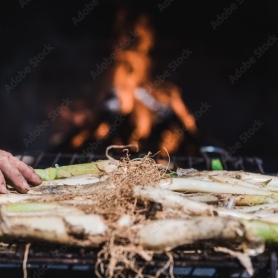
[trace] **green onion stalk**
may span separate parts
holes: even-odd
[[[115,161],[107,160],[99,160],[99,161],[88,163],[81,164],[77,164],[66,166],[60,166],[52,167],[44,169],[35,169],[35,172],[40,176],[43,181],[49,181],[77,176],[89,174],[93,174],[97,175],[103,172],[107,173],[111,172],[117,168],[116,162]]]

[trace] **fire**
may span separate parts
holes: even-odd
[[[77,135],[72,138],[71,142],[71,146],[76,149],[77,148],[81,147],[88,138],[89,138],[90,134],[89,130],[87,129],[82,129]]]
[[[167,153],[166,151],[167,149],[168,153],[173,153],[177,151],[184,138],[184,133],[179,127],[175,126],[173,126],[168,129],[163,131],[161,136],[161,140],[159,146],[161,156],[167,157]]]
[[[168,110],[173,111],[190,134],[197,134],[198,130],[193,116],[183,102],[181,95],[181,90],[175,85],[167,81],[162,82],[159,86],[150,86],[154,83],[150,74],[151,64],[150,51],[153,46],[154,40],[154,32],[146,15],[141,15],[134,25],[134,32],[137,38],[135,42],[126,49],[122,49],[117,53],[113,78],[113,85],[115,94],[119,102],[120,110],[121,114],[130,116],[134,129],[128,140],[130,144],[136,144],[140,145],[140,140],[148,138],[154,126],[162,115],[169,112]],[[185,135],[177,136],[175,129],[162,132],[161,141],[159,147],[163,155],[166,155],[163,146],[171,153],[176,151],[184,138]],[[119,44],[127,39],[127,33],[124,32],[119,35]],[[118,18],[119,22],[123,25],[124,19],[124,15],[122,12]]]
[[[97,139],[101,139],[105,138],[108,134],[109,133],[110,125],[106,122],[102,122],[104,123],[101,123],[95,132],[95,134],[94,134]]]
[[[115,96],[119,104],[119,113],[125,116],[128,116],[134,128],[129,137],[127,143],[140,145],[141,141],[149,137],[154,127],[159,121],[164,120],[172,113],[176,116],[185,127],[187,131],[193,135],[199,134],[194,117],[182,100],[182,92],[180,88],[174,84],[168,81],[160,82],[159,86],[153,86],[155,83],[151,76],[151,64],[150,51],[154,43],[154,31],[150,23],[148,16],[144,15],[140,16],[133,26],[133,32],[135,37],[132,41],[128,41],[130,30],[126,29],[125,17],[126,15],[124,11],[120,11],[117,18],[116,30],[118,33],[118,41],[116,42],[115,63],[112,76],[112,85]],[[178,127],[171,126],[162,132],[159,148],[162,155],[167,155],[163,147],[167,149],[170,154],[175,152],[182,143],[185,138],[184,130],[181,134],[177,131]],[[96,138],[103,138],[109,129],[108,123],[101,123],[95,133]],[[129,45],[125,47],[116,48],[120,45]]]
[[[64,108],[63,109],[60,114],[63,119],[67,122],[73,124],[78,127],[82,127],[87,123],[92,121],[94,116],[93,117],[93,112],[89,108],[87,105],[86,101],[82,99],[75,99],[73,100],[71,105]]]
[[[135,23],[134,32],[136,39],[134,42],[129,43],[133,45],[127,49],[121,49],[116,52],[116,57],[114,73],[113,80],[113,86],[115,90],[118,99],[120,103],[120,107],[121,113],[125,115],[129,114],[133,110],[135,102],[134,95],[134,91],[139,87],[148,82],[149,78],[150,66],[150,62],[149,51],[152,46],[153,34],[151,30],[148,26],[148,21],[146,16],[141,16],[136,24]],[[127,35],[122,34],[118,43],[120,46],[123,41],[127,39]]]

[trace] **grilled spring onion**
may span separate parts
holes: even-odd
[[[165,207],[172,208],[180,211],[187,215],[194,216],[213,216],[230,217],[242,219],[259,219],[259,217],[254,216],[251,214],[246,213],[235,210],[233,210],[222,208],[215,208],[214,206],[203,203],[190,200],[185,197],[178,194],[165,189],[156,188],[152,187],[141,187],[137,186],[134,190],[134,196],[142,200],[147,200],[156,202],[160,203]]]
[[[164,250],[168,251],[180,245],[193,243],[199,240],[218,239],[236,239],[244,236],[244,227],[238,220],[226,218],[214,217],[205,217],[201,216],[188,219],[173,219],[155,220],[144,226],[139,230],[135,239],[135,243],[141,245],[145,248],[157,250]]]
[[[157,250],[170,250],[180,245],[187,244],[201,240],[216,239],[237,239],[241,238],[243,241],[256,242],[260,241],[274,243],[278,243],[278,224],[274,223],[269,223],[257,220],[234,219],[222,217],[213,217],[199,216],[189,219],[172,219],[156,220],[151,222],[140,229],[135,240],[137,244],[140,244],[144,247]]]
[[[117,168],[117,161],[105,160],[101,160],[95,162],[82,164],[78,164],[66,166],[57,167],[53,167],[45,169],[35,169],[35,172],[40,176],[43,181],[48,181],[76,176],[84,175],[89,174],[99,174],[103,172],[107,173],[111,172]]]
[[[239,206],[254,205],[266,204],[277,203],[277,198],[276,198],[273,196],[252,195],[237,195],[239,196],[235,196],[235,204]]]
[[[232,197],[230,196],[234,196],[235,200],[235,205],[240,206],[246,206],[255,205],[268,204],[277,203],[278,201],[275,197],[256,195],[249,195],[243,194],[239,195],[225,194],[224,193],[220,194],[214,193],[216,194],[210,193],[191,193],[183,194],[185,193],[180,193],[189,199],[195,201],[207,203],[212,204],[216,204],[220,202],[226,202]]]
[[[63,206],[56,203],[20,203],[18,204],[6,204],[0,206],[0,215],[1,219],[0,228],[0,236],[4,236],[12,238],[15,237],[45,240],[52,242],[73,244],[80,245],[86,245],[99,244],[101,240],[100,237],[104,235],[107,229],[107,227],[102,219],[99,215],[91,214],[86,214],[82,211],[72,206]]]
[[[278,198],[278,193],[270,191],[266,189],[261,189],[249,187],[238,184],[229,184],[225,183],[208,181],[204,180],[199,180],[195,178],[173,178],[171,183],[167,180],[160,180],[160,187],[175,191],[184,192],[196,192],[219,193],[223,193],[238,194],[259,195],[272,196]]]
[[[255,173],[240,171],[228,171],[222,170],[224,171],[200,171],[202,172],[196,171],[195,172],[191,171],[190,173],[183,175],[186,177],[196,177],[198,178],[203,177],[216,176],[229,177],[235,179],[244,181],[249,183],[258,185],[265,186],[268,188],[272,188],[274,189],[278,187],[278,176],[266,175]]]

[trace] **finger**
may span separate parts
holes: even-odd
[[[20,192],[23,193],[27,193],[30,188],[22,174],[19,171],[14,165],[12,165],[9,158],[5,156],[4,156],[0,158],[0,168],[5,178],[10,180],[12,185]]]
[[[14,165],[23,176],[26,179],[30,182],[35,185],[37,185],[41,184],[42,181],[40,177],[34,170],[34,169],[18,159],[18,158],[12,156],[9,158],[12,165]]]
[[[0,149],[0,159],[4,158],[4,157],[8,158],[13,155],[11,155],[11,154],[5,151]]]
[[[5,178],[4,177],[1,170],[0,171],[0,193],[7,193]]]

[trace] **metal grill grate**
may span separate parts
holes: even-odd
[[[33,243],[28,254],[28,262],[27,266],[29,278],[48,277],[54,278],[67,277],[96,277],[94,268],[96,261],[96,255],[99,249],[91,248],[80,248],[61,245],[52,245],[44,243]],[[212,252],[202,244],[199,246],[185,246],[175,251],[175,256],[173,272],[174,277],[187,278],[192,277],[196,278],[219,277],[250,277],[246,271],[238,261],[238,260],[228,255]],[[25,243],[13,241],[14,243],[0,245],[0,269],[1,277],[22,277],[22,264],[24,256]],[[262,255],[252,258],[252,262],[254,269],[254,277],[273,278],[278,274],[276,252],[267,252]],[[139,257],[137,263],[142,266],[145,265],[144,273],[150,275],[155,275],[157,271],[165,265],[168,258],[164,255],[155,255],[152,261],[146,265]],[[125,277],[135,277],[134,273],[128,272]],[[169,273],[165,272],[159,277],[169,277]],[[185,251],[187,250],[196,250],[194,251]]]
[[[30,153],[19,154],[15,154],[19,159],[25,162],[34,168],[43,168],[52,167],[56,164],[61,166],[81,163],[85,163],[101,159],[108,159],[102,155],[94,155],[92,154],[85,157],[81,154],[76,153],[72,154],[52,153],[46,153],[42,152],[36,153],[28,152]],[[260,173],[264,174],[263,163],[261,159],[256,157],[228,157],[226,158],[220,158],[222,165],[225,170],[240,170],[252,172]],[[171,156],[170,159],[172,168],[175,169],[179,167],[182,168],[195,168],[198,170],[211,170],[212,160],[216,158],[207,156],[209,155],[204,155],[201,157],[195,157]],[[157,161],[161,163],[162,162],[167,163],[169,159],[162,158],[158,155],[153,158]],[[142,157],[146,154],[137,154],[133,157]],[[119,159],[122,156],[116,155],[115,158]]]

